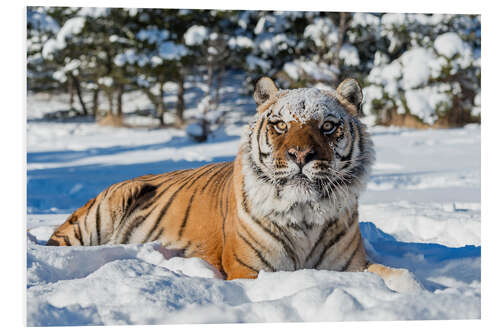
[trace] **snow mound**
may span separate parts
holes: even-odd
[[[46,247],[43,240],[33,241],[31,230],[28,239],[28,264],[27,317],[29,326],[151,324],[184,323],[266,322],[303,321],[451,319],[479,318],[480,289],[476,275],[469,284],[464,281],[471,278],[456,272],[456,262],[441,264],[439,274],[430,274],[426,265],[415,270],[417,277],[405,270],[401,270],[401,277],[388,283],[391,288],[405,291],[400,294],[391,290],[378,275],[366,272],[355,273],[306,270],[291,272],[260,273],[256,280],[223,281],[213,268],[201,259],[170,257],[174,254],[161,249],[157,243],[87,247]],[[376,257],[394,240],[369,223],[362,223],[361,227],[367,249]],[[413,263],[417,261],[405,247],[398,259]],[[469,262],[476,263],[480,258],[469,254]],[[417,279],[428,278],[424,284],[428,288],[423,288]]]
[[[379,228],[385,232],[390,234],[396,239],[400,241],[424,243],[437,243],[452,247],[459,247],[469,245],[480,246],[480,205],[472,203],[449,203],[421,204],[406,202],[402,202],[368,205],[362,205],[360,208],[360,220],[376,220]]]

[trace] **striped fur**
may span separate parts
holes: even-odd
[[[374,156],[371,139],[355,114],[359,104],[356,96],[344,96],[344,91],[328,92],[312,89],[277,90],[271,80],[266,78],[258,82],[254,96],[258,105],[256,116],[242,140],[242,144],[234,162],[210,164],[197,169],[183,170],[157,175],[147,175],[112,185],[75,212],[51,236],[48,245],[89,245],[135,243],[159,241],[168,249],[179,250],[187,257],[199,257],[212,264],[228,278],[255,278],[260,270],[271,271],[311,268],[345,271],[359,271],[368,267],[358,224],[357,199],[364,187]],[[278,130],[277,122],[285,122],[285,131]],[[325,133],[324,128],[333,128],[330,133]]]

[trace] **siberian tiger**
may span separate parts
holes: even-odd
[[[399,271],[376,264],[370,264],[366,256],[358,223],[358,197],[365,185],[374,157],[373,145],[365,127],[358,118],[363,93],[356,79],[345,79],[335,91],[325,91],[313,88],[285,90],[279,90],[270,78],[264,77],[257,82],[254,95],[258,110],[242,139],[242,143],[234,162],[210,164],[197,169],[181,170],[158,175],[147,175],[112,185],[78,209],[51,235],[48,245],[88,245],[159,242],[167,249],[180,250],[185,257],[199,257],[213,265],[228,279],[257,277],[259,271],[295,270],[308,268],[341,271],[372,271],[382,276],[386,281]]]

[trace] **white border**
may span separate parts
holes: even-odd
[[[482,92],[482,123],[481,170],[482,180],[482,321],[423,321],[290,324],[253,324],[138,326],[67,328],[62,329],[129,331],[134,330],[160,331],[169,330],[181,331],[188,330],[220,331],[289,330],[295,331],[312,330],[399,331],[412,332],[453,330],[482,331],[498,329],[498,271],[497,258],[500,253],[498,237],[499,233],[498,192],[500,163],[498,156],[500,139],[498,129],[500,109],[495,98],[498,93],[498,63],[500,59],[498,44],[500,15],[492,1],[445,1],[429,0],[407,1],[351,1],[347,2],[310,0],[304,1],[275,1],[255,0],[237,3],[229,0],[211,0],[207,1],[191,0],[175,1],[130,0],[29,1],[25,3],[3,3],[1,12],[2,36],[1,66],[2,126],[2,161],[3,187],[1,192],[2,214],[2,248],[1,313],[3,330],[18,329],[25,325],[25,291],[26,239],[24,230],[26,207],[26,159],[25,90],[26,86],[25,59],[25,5],[127,7],[160,7],[183,8],[309,10],[346,11],[461,13],[482,14],[482,73],[483,77]],[[40,328],[46,330],[55,328]]]

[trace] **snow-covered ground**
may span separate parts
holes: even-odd
[[[197,167],[210,162],[232,160],[237,150],[242,127],[253,115],[252,99],[237,88],[224,87],[220,109],[225,112],[226,125],[201,145],[190,140],[183,131],[174,129],[116,128],[101,127],[87,120],[59,122],[43,120],[42,115],[66,107],[62,97],[49,99],[41,95],[28,95],[27,156],[28,175],[27,316],[28,326],[71,325],[310,321],[442,319],[463,319],[480,318],[481,249],[480,168],[480,126],[474,125],[460,129],[419,131],[404,129],[375,127],[370,129],[376,146],[377,160],[367,190],[360,199],[360,224],[366,248],[373,259],[386,265],[409,269],[421,283],[422,289],[399,293],[390,290],[377,275],[369,273],[344,273],[310,270],[293,272],[261,273],[256,280],[225,281],[206,263],[197,259],[171,258],[156,244],[61,248],[44,246],[55,226],[63,222],[67,215],[112,183],[148,173],[160,173],[177,169]],[[147,106],[147,99],[134,93],[125,98],[129,122],[142,123],[140,117],[131,115],[134,109]],[[187,90],[187,115],[193,117],[201,90],[194,85]]]

